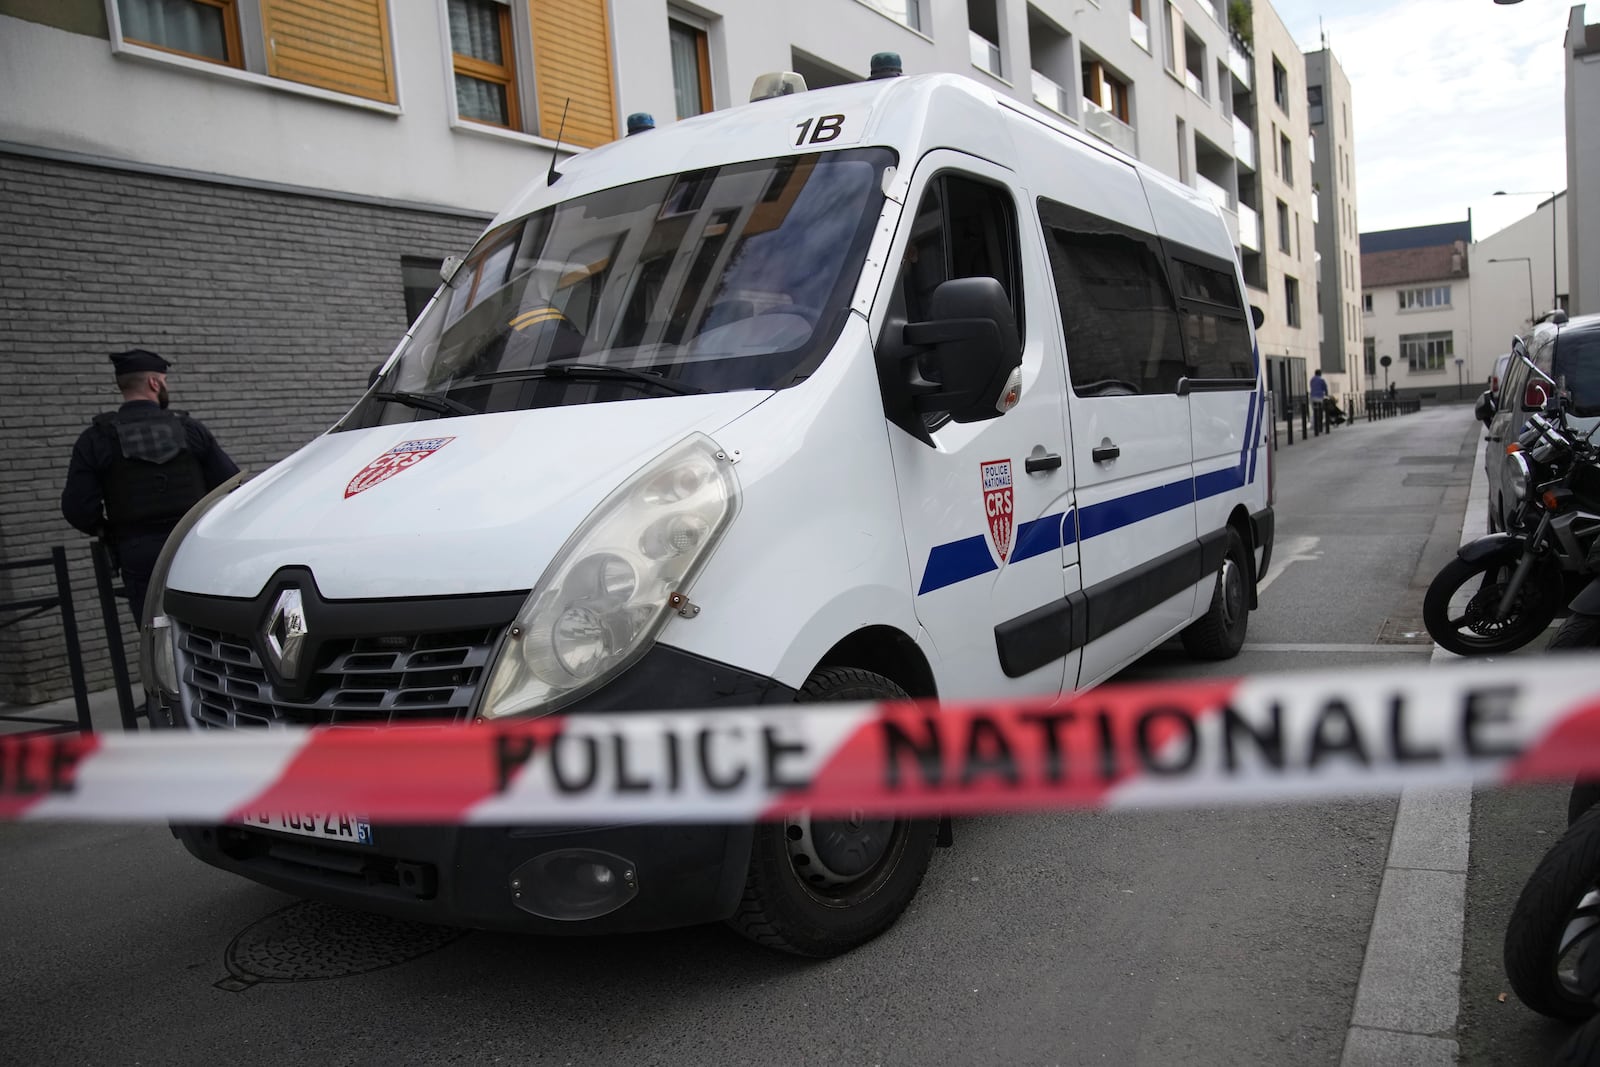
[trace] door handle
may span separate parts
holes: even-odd
[[[1120,448],[1113,444],[1094,447],[1091,453],[1093,461],[1097,463],[1110,461],[1120,457]]]
[[[1030,474],[1044,472],[1057,469],[1062,466],[1062,459],[1059,454],[1051,453],[1043,453],[1027,457],[1024,464],[1026,473]]]

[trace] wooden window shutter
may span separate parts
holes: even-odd
[[[610,35],[606,0],[529,0],[533,41],[534,68],[539,117],[539,135],[554,139],[561,124],[563,108],[570,102],[561,139],[565,143],[586,147],[597,146],[617,138]]]
[[[334,91],[394,104],[396,96],[386,0],[260,0],[269,75]]]

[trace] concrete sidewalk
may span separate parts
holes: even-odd
[[[0,729],[0,735],[30,731],[49,724],[47,720],[76,723],[78,714],[74,698],[70,696],[63,699],[37,705],[0,704]],[[109,688],[87,694],[91,721],[96,732],[113,732],[122,730],[122,722],[115,689]],[[135,679],[132,684],[132,693],[136,708],[144,694],[142,688]],[[36,721],[33,725],[18,718]]]

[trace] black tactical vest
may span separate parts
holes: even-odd
[[[174,523],[205,495],[204,475],[197,457],[190,451],[184,415],[168,410],[133,410],[101,414],[93,421],[115,441],[116,455],[103,480],[104,504],[113,533],[136,533]]]

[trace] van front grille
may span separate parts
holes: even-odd
[[[464,720],[468,715],[499,633],[499,627],[449,632],[352,638],[324,643],[308,695],[303,700],[290,700],[278,693],[250,642],[243,637],[177,622],[177,638],[191,718],[202,726],[217,728],[263,728],[278,725],[390,725],[412,721]]]

